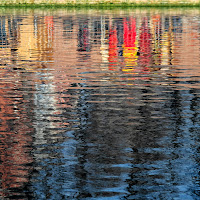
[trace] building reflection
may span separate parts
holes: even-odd
[[[136,32],[136,19],[132,18],[130,18],[127,22],[127,19],[124,19],[123,25],[124,29],[124,42],[123,46],[124,50],[123,51],[123,55],[125,63],[125,64],[128,68],[126,70],[126,66],[122,71],[134,71],[134,66],[138,65],[137,64],[137,57],[138,59],[137,52],[137,47],[138,49],[136,38],[137,33]]]
[[[151,37],[150,28],[148,22],[148,18],[144,18],[142,21],[140,33],[139,40],[140,57],[139,58],[140,65],[143,67],[147,67],[152,65],[152,59],[151,42]]]
[[[34,93],[38,80],[37,76],[34,76],[36,69],[44,68],[43,61],[49,62],[50,58],[49,54],[51,53],[53,35],[52,18],[46,18],[36,25],[36,20],[33,16],[24,17],[18,16],[13,17],[5,16],[1,24],[2,36],[1,53],[1,67],[3,67],[0,72],[1,92],[1,126],[0,126],[2,141],[0,149],[1,165],[0,169],[1,173],[1,198],[18,199],[23,199],[32,198],[32,192],[29,191],[30,179],[32,171],[34,171],[33,165],[34,159],[32,153],[35,135],[37,136],[37,130],[34,125],[35,114],[35,100]],[[40,33],[37,38],[38,31],[39,29]]]
[[[161,45],[162,47],[161,42],[162,40],[161,35],[162,37],[161,23],[161,16],[159,15],[153,15],[152,18],[151,32],[152,38],[152,46],[153,60],[153,64],[156,65],[160,65],[161,63]]]
[[[118,57],[118,46],[117,48],[118,43],[117,36],[117,32],[116,27],[112,27],[114,28],[110,28],[109,39],[109,55],[108,59],[109,63],[109,70],[116,70],[118,63],[117,61]]]
[[[32,14],[25,16],[2,16],[0,22],[0,49],[1,67],[0,76],[1,94],[0,133],[2,140],[0,147],[1,164],[0,168],[1,176],[1,196],[5,198],[14,198],[59,199],[74,198],[81,199],[93,197],[125,197],[129,199],[164,198],[169,195],[169,191],[176,196],[177,187],[184,184],[176,165],[194,168],[199,163],[193,160],[186,165],[183,155],[190,160],[191,155],[195,154],[197,160],[198,149],[192,148],[193,142],[198,141],[197,130],[199,104],[197,84],[200,75],[199,66],[199,27],[198,18],[193,19],[183,16],[172,16],[154,15],[118,16],[114,18],[105,15],[92,17],[81,15],[81,18],[74,15],[68,15],[60,17],[49,15],[43,16]],[[166,196],[159,196],[156,191],[162,191]],[[184,119],[184,115],[188,117],[187,128]],[[168,181],[178,185],[169,186]],[[184,148],[192,151],[189,153],[184,151]],[[187,89],[178,91],[183,86]],[[185,96],[191,99],[184,101]],[[194,184],[189,177],[189,183]],[[184,135],[187,134],[187,140]]]
[[[0,74],[1,90],[0,89],[1,97],[0,104],[1,108],[1,112],[0,116],[1,120],[0,131],[1,136],[0,153],[1,163],[0,167],[1,175],[1,198],[17,199],[26,197],[25,189],[29,182],[29,178],[32,167],[33,159],[30,152],[31,152],[33,128],[32,123],[32,111],[33,105],[31,101],[31,97],[25,89],[22,94],[20,90],[24,88],[21,81],[19,82],[21,78],[16,72],[12,72],[6,69],[2,69]]]

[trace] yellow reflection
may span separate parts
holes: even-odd
[[[136,20],[137,19],[133,18],[128,19],[130,20],[124,19],[123,26],[124,24],[124,40],[123,51],[123,55],[126,67],[124,67],[123,66],[122,71],[126,72],[130,72],[134,71],[133,65],[134,66],[138,65],[137,64],[137,58],[138,60],[137,51],[138,51],[137,44],[138,43],[136,37]]]
[[[34,23],[33,25],[34,17],[32,16],[27,16],[27,17],[23,19],[23,23],[21,23],[19,30],[19,37],[18,56],[20,59],[30,61],[37,60],[37,56],[36,58],[33,54],[33,51],[36,50],[37,44],[37,39],[34,34]]]

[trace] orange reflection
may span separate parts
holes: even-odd
[[[9,196],[14,194],[9,190],[16,188],[22,188],[29,180],[29,173],[31,169],[29,165],[33,160],[30,155],[30,146],[32,141],[32,137],[28,134],[33,131],[30,127],[31,123],[25,108],[22,106],[25,106],[19,102],[23,97],[19,92],[15,92],[12,88],[20,88],[20,84],[16,84],[18,77],[16,73],[5,70],[2,69],[0,75],[1,75],[0,79],[1,81],[0,86],[0,109],[1,107],[0,118],[1,122],[0,127],[0,134],[1,138],[0,149],[0,156],[1,160],[0,171],[2,175],[1,178],[1,185],[2,189],[1,194],[4,197]],[[10,77],[7,82],[4,77]],[[14,76],[16,78],[10,78]]]

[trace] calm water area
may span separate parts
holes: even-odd
[[[0,200],[14,200],[111,200],[200,200],[200,10],[190,9],[142,9],[103,10],[33,9],[28,10],[0,9],[0,170]]]

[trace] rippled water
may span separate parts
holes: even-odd
[[[120,199],[137,200],[155,199],[162,200],[187,200],[200,199],[200,74],[200,11],[191,10],[119,10],[115,11],[75,10],[1,10],[0,27],[0,166],[0,193],[1,199],[35,199],[40,200],[47,199],[56,200],[67,199],[116,200]]]

